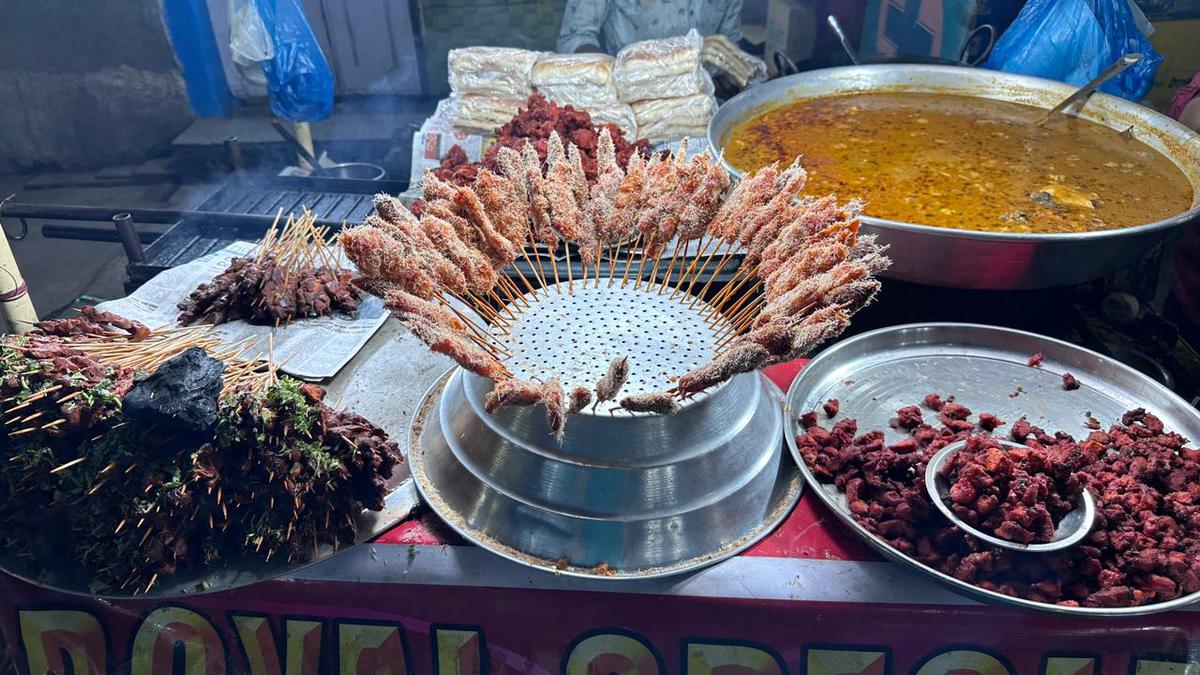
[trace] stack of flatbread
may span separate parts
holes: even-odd
[[[631,107],[619,100],[614,77],[614,58],[604,54],[546,54],[541,57],[533,67],[531,77],[532,85],[550,100],[563,105],[569,105],[589,112],[595,124],[614,124],[631,136],[636,134],[635,118]]]
[[[448,58],[450,88],[458,100],[458,114],[453,125],[461,129],[490,131],[510,120],[534,90],[531,79],[532,69],[542,53],[520,49],[497,47],[470,47],[450,50]]]
[[[707,136],[708,122],[718,109],[714,97],[707,94],[695,94],[690,96],[644,100],[632,104],[639,135],[654,142],[673,141],[686,137],[699,139]]]
[[[674,141],[684,136],[705,137],[708,122],[716,108],[712,78],[702,66],[701,57],[704,40],[693,30],[682,36],[634,43],[622,49],[615,58],[614,77],[619,100],[632,104],[639,136],[655,142]]]

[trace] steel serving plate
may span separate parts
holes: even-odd
[[[448,358],[433,354],[394,319],[389,319],[327,387],[326,402],[335,407],[356,412],[382,428],[397,442],[403,455],[408,458],[407,430],[427,387],[439,378],[451,362]],[[35,585],[68,594],[110,598],[168,599],[224,591],[284,576],[334,556],[339,551],[331,546],[321,546],[311,558],[290,563],[281,558],[266,562],[256,559],[228,560],[222,565],[202,570],[186,570],[162,579],[147,593],[134,593],[129,590],[98,593],[91,590],[93,576],[69,561],[31,561],[0,553],[0,570]],[[407,463],[400,463],[387,483],[384,507],[380,512],[363,511],[355,518],[358,531],[355,544],[370,541],[407,517],[417,503],[417,495]],[[409,385],[398,390],[380,384],[395,381],[405,382]]]
[[[552,442],[540,406],[502,409],[491,416],[482,409],[482,397],[491,389],[491,382],[455,368],[431,389],[412,427],[410,465],[422,498],[452,529],[482,548],[526,566],[568,576],[615,579],[644,579],[693,571],[735,555],[771,532],[799,500],[804,481],[782,451],[782,392],[759,373],[745,374],[669,416],[596,413],[571,416],[562,446]]]
[[[1075,284],[1096,279],[1130,265],[1156,245],[1182,233],[1182,227],[1200,220],[1200,136],[1185,126],[1147,108],[1114,96],[1096,93],[1077,115],[1121,132],[1131,127],[1136,138],[1175,162],[1193,186],[1192,208],[1174,217],[1138,226],[1082,233],[1044,234],[989,232],[936,227],[862,216],[863,232],[878,235],[880,243],[888,244],[893,264],[884,276],[918,283],[959,288],[990,289],[1031,289]],[[722,148],[734,125],[772,107],[808,98],[853,93],[898,92],[953,94],[1021,103],[1049,110],[1076,89],[1061,82],[989,70],[952,66],[888,64],[821,69],[776,79],[748,89],[722,105],[710,122],[707,137],[712,148]],[[726,167],[736,175],[741,174],[725,161]]]
[[[1106,427],[1131,408],[1144,407],[1161,418],[1166,427],[1192,439],[1200,439],[1200,411],[1143,374],[1105,356],[1062,341],[1026,332],[976,324],[933,323],[898,326],[872,331],[832,346],[810,362],[790,386],[785,407],[788,446],[812,490],[843,523],[885,556],[931,576],[958,591],[994,603],[1054,613],[1096,617],[1133,616],[1176,609],[1200,600],[1200,592],[1165,602],[1126,608],[1069,607],[1037,602],[983,589],[934,569],[898,551],[854,520],[844,495],[831,484],[820,483],[810,472],[796,446],[795,437],[802,432],[797,417],[808,410],[819,410],[825,401],[834,397],[840,401],[839,415],[857,418],[860,431],[882,429],[891,443],[908,436],[888,425],[898,408],[919,404],[926,394],[952,395],[974,412],[992,412],[1010,424],[1022,416],[1049,432],[1064,431],[1080,438],[1091,431],[1083,424],[1089,412]],[[1061,378],[1063,371],[1076,375],[1082,386],[1078,390],[1064,391]],[[1029,367],[1026,360],[1037,351],[1046,356],[1041,367]]]

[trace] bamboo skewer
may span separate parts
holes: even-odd
[[[670,260],[669,264],[659,288],[658,295],[662,295],[662,294],[669,283],[671,277],[680,252],[679,242],[678,241],[676,247]],[[690,240],[689,242],[682,242],[682,246],[685,251],[690,244]]]
[[[712,274],[699,292],[695,294],[689,307],[692,307],[703,298],[730,258],[734,244],[731,240],[726,246],[726,250]],[[707,260],[693,279],[693,284],[702,276],[708,265]],[[709,261],[716,254],[720,247],[718,245],[709,256]],[[691,286],[688,287],[687,293],[691,293]]]
[[[573,296],[573,273],[570,252],[570,245],[564,241],[562,245],[564,252],[566,264],[568,280],[568,294]]]
[[[688,294],[698,278],[700,271],[696,269],[700,259],[706,252],[714,240],[709,239],[699,249],[686,271],[682,273],[679,282],[669,297],[673,299],[678,292],[683,291],[684,297]],[[686,282],[688,285],[686,290],[683,289]]]

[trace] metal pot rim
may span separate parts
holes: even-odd
[[[862,215],[858,216],[863,223],[878,227],[947,238],[992,241],[1023,242],[1068,241],[1095,241],[1171,229],[1200,217],[1200,200],[1193,199],[1193,206],[1186,211],[1168,218],[1139,225],[1087,232],[1039,234],[1033,233],[997,232],[925,225]],[[785,89],[797,83],[823,75],[853,75],[867,72],[884,70],[915,74],[926,72],[940,73],[968,71],[973,72],[980,69],[960,66],[925,64],[866,64],[819,69],[782,77],[743,91],[724,103],[722,109],[750,99],[755,90],[765,87]],[[1153,110],[1102,92],[1095,92],[1091,98],[1119,108],[1137,106],[1141,114],[1147,115],[1163,128],[1182,138],[1200,139],[1199,135],[1177,121]],[[1064,98],[1076,89],[1072,86],[1050,79],[989,70],[990,75],[1028,86],[1059,90]],[[711,148],[723,148],[718,141],[716,125],[720,109],[711,119],[707,127],[707,140]],[[743,174],[728,162],[721,151],[719,158],[725,168],[734,176],[740,178]],[[1193,192],[1200,191],[1200,186],[1192,180]],[[795,97],[792,101],[801,100],[806,97]],[[844,93],[855,93],[852,89]]]

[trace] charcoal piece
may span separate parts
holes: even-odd
[[[218,400],[222,385],[223,363],[207,355],[204,349],[194,346],[162,364],[157,371],[135,385],[123,399],[123,408],[126,416],[143,424],[197,433],[211,431],[217,420]]]

